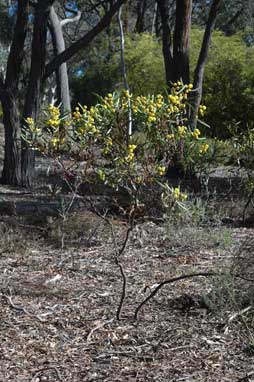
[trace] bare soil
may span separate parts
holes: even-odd
[[[136,322],[133,318],[136,307],[158,283],[174,276],[191,272],[217,270],[229,262],[235,247],[253,233],[253,228],[230,228],[230,240],[223,239],[227,233],[220,227],[194,231],[184,240],[171,234],[169,227],[145,221],[136,227],[121,260],[127,279],[127,293],[120,321],[115,318],[122,287],[122,279],[114,258],[114,247],[108,226],[97,215],[85,210],[78,210],[64,223],[56,217],[49,218],[41,217],[41,221],[32,222],[26,217],[2,215],[0,225],[1,235],[0,250],[1,286],[0,325],[0,380],[14,382],[67,381],[253,381],[253,355],[249,350],[252,336],[236,322],[227,323],[232,311],[224,310],[223,316],[197,304],[185,305],[185,299],[206,294],[211,288],[215,279],[199,277],[166,286],[142,308]],[[123,241],[127,227],[121,219],[113,219],[113,225],[118,243]],[[201,242],[195,236],[200,235]]]

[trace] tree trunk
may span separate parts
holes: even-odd
[[[144,19],[147,3],[146,5],[147,1],[145,0],[138,0],[137,3],[137,10],[136,8],[137,14],[137,18],[135,28],[135,32],[138,33],[143,33],[144,31]]]
[[[189,54],[190,36],[191,24],[192,4],[192,0],[177,0],[176,5],[176,13],[174,34],[173,63],[173,82],[181,80],[186,84],[190,83],[189,62]]]
[[[190,121],[192,128],[195,128],[197,123],[197,119],[200,103],[202,98],[203,84],[204,71],[210,45],[211,38],[219,8],[222,3],[222,0],[213,0],[210,10],[208,19],[199,56],[194,75],[194,80],[193,84],[194,86],[194,90],[192,94],[192,107]]]
[[[57,93],[59,96],[58,102],[61,103],[63,112],[67,111],[71,111],[71,106],[69,86],[69,81],[68,77],[67,64],[63,62],[59,67],[57,71]],[[50,19],[51,25],[52,37],[55,47],[55,51],[56,55],[63,52],[65,49],[65,43],[62,29],[61,22],[58,17],[53,6],[52,5],[50,12]]]
[[[5,148],[4,165],[1,180],[2,183],[16,186],[21,184],[21,160],[19,136],[20,136],[20,115],[18,97],[18,86],[21,72],[21,68],[24,55],[24,45],[26,37],[28,24],[29,0],[18,1],[17,17],[15,26],[14,35],[7,63],[7,68],[5,82],[0,81],[0,97],[3,109],[3,120],[5,135]]]
[[[50,12],[50,16],[51,28],[52,36],[55,47],[55,51],[56,55],[62,53],[65,49],[65,43],[63,33],[63,25],[66,25],[67,23],[74,22],[78,21],[81,15],[79,11],[76,16],[76,17],[65,19],[61,21],[58,17],[53,6],[52,5]],[[67,63],[63,62],[59,67],[57,71],[57,80],[58,78],[57,84],[58,90],[57,88],[57,93],[59,97],[58,101],[61,103],[63,112],[71,112],[71,105],[69,85],[69,80],[68,76]]]
[[[59,66],[71,58],[82,49],[86,47],[95,37],[109,25],[113,17],[120,7],[127,0],[118,0],[112,3],[109,10],[94,27],[80,39],[55,57],[49,64],[45,65],[46,53],[46,47],[47,25],[50,9],[55,0],[40,0],[34,5],[35,9],[31,64],[28,87],[24,105],[23,116],[18,109],[16,100],[19,100],[19,83],[24,53],[24,45],[27,29],[29,5],[29,0],[18,1],[17,21],[15,27],[14,36],[8,60],[6,79],[4,84],[0,77],[0,98],[3,105],[4,117],[6,140],[6,150],[3,177],[3,181],[16,185],[20,183],[20,153],[18,141],[20,125],[19,117],[22,116],[22,125],[27,117],[31,117],[36,120],[40,105],[42,87],[42,83],[46,78],[57,70]],[[21,185],[31,186],[35,171],[35,159],[34,152],[28,146],[25,141],[21,141]],[[8,97],[4,96],[8,93]]]
[[[121,60],[121,66],[124,84],[124,87],[127,92],[129,92],[129,87],[127,77],[127,73],[125,61],[124,50],[125,48],[124,33],[121,16],[121,12],[122,8],[120,8],[118,12],[118,21],[120,36],[120,40]],[[128,136],[130,137],[132,134],[132,113],[130,99],[128,96]]]
[[[3,115],[3,121],[5,132],[5,143],[4,164],[1,181],[1,183],[10,185],[17,186],[21,184],[21,168],[20,145],[20,139],[19,135],[20,129],[20,124],[19,111],[17,106],[19,101],[11,97],[6,94],[5,100],[2,101]]]
[[[86,48],[95,37],[107,27],[110,23],[113,17],[118,11],[121,6],[127,1],[125,0],[118,0],[111,5],[109,10],[93,28],[89,31],[81,38],[72,44],[63,52],[56,57],[50,62],[46,65],[45,70],[44,80],[52,74],[60,65],[76,55],[80,50]]]
[[[32,47],[32,51],[31,64],[28,87],[25,101],[23,117],[23,122],[27,117],[31,117],[35,120],[37,120],[40,105],[42,90],[42,79],[44,74],[46,57],[47,26],[50,10],[50,9],[54,1],[55,0],[42,0],[37,3],[35,14]],[[21,157],[22,155],[21,167],[22,185],[26,187],[31,186],[35,173],[35,151],[28,147],[26,141],[22,141],[22,146]]]
[[[164,62],[166,77],[167,86],[170,88],[170,85],[173,80],[173,63],[172,48],[171,29],[169,23],[169,11],[168,7],[167,0],[157,0],[158,6],[158,7],[160,14],[162,26],[162,45]]]

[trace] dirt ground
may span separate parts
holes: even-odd
[[[127,249],[120,259],[127,278],[126,295],[120,321],[115,318],[122,288],[122,281],[119,269],[114,260],[114,247],[109,228],[104,221],[90,211],[78,210],[64,223],[58,219],[41,217],[41,221],[4,215],[0,219],[0,267],[1,271],[0,282],[1,293],[0,318],[0,381],[12,382],[108,381],[250,381],[254,380],[254,353],[250,351],[252,338],[251,329],[246,330],[239,322],[229,322],[233,312],[225,308],[222,315],[194,303],[188,305],[188,299],[207,294],[215,278],[198,277],[165,286],[141,309],[137,321],[133,317],[138,304],[162,281],[178,275],[204,271],[216,271],[229,262],[237,245],[254,233],[252,228],[207,227],[194,231],[184,227],[177,229],[171,225],[146,222],[139,224],[132,233]],[[114,219],[113,224],[117,242],[121,244],[125,236],[127,226],[119,219]]]

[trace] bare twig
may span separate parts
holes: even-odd
[[[253,309],[253,306],[249,306],[241,310],[240,311],[233,314],[229,317],[227,324],[226,328],[225,326],[224,334],[228,334],[229,330],[229,324],[233,321],[240,316],[241,316],[245,313],[246,313],[252,309]]]
[[[121,319],[121,312],[124,302],[126,294],[126,289],[127,281],[122,264],[120,262],[118,257],[115,258],[116,263],[118,266],[119,267],[123,282],[122,285],[122,292],[120,298],[120,302],[119,302],[116,314],[117,321]]]
[[[95,331],[99,329],[112,322],[113,320],[112,318],[111,320],[104,322],[101,323],[101,322],[92,329],[89,333],[87,337],[86,342],[88,343],[90,342],[93,335]]]
[[[198,277],[203,276],[201,277],[217,276],[218,274],[219,273],[211,272],[199,272],[195,273],[187,274],[175,277],[164,281],[159,284],[138,306],[135,311],[134,315],[134,319],[137,320],[139,311],[151,298],[155,296],[160,289],[165,285],[169,284],[186,279],[192,278],[194,277]]]
[[[139,189],[137,189],[134,196],[134,200],[133,207],[131,210],[129,217],[129,226],[126,232],[125,237],[122,244],[118,250],[118,246],[114,229],[112,222],[107,216],[107,213],[103,214],[98,211],[91,200],[89,198],[89,202],[97,216],[101,218],[108,224],[110,228],[114,246],[115,258],[115,264],[119,267],[122,280],[122,290],[119,303],[117,308],[116,315],[117,320],[121,320],[121,313],[125,298],[126,294],[127,279],[124,270],[123,266],[119,259],[124,252],[126,248],[131,232],[134,228],[135,224],[135,216],[137,208],[137,198]]]
[[[21,311],[27,315],[31,317],[36,319],[41,322],[46,322],[46,321],[39,317],[39,316],[29,312],[27,309],[19,305],[14,304],[12,300],[11,296],[6,295],[4,294],[3,296],[8,302],[12,308],[16,310]]]

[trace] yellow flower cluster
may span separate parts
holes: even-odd
[[[202,155],[206,154],[207,150],[208,152],[209,146],[207,143],[203,143],[205,144],[202,144],[199,150],[199,154]]]
[[[186,136],[188,130],[186,126],[179,126],[178,129],[178,133],[181,138]]]
[[[167,134],[166,137],[167,140],[172,140],[176,137],[175,136],[172,132],[171,134]]]
[[[194,129],[194,131],[192,132],[192,136],[196,139],[198,139],[201,134],[200,130],[198,128]]]
[[[106,97],[104,97],[102,104],[102,108],[108,111],[115,112],[114,101],[114,99],[113,94],[109,93],[108,93]]]
[[[168,96],[168,100],[174,105],[178,106],[180,102],[179,97],[180,96],[171,94],[169,95]]]
[[[172,84],[172,86],[176,89],[174,90],[179,91],[183,85],[184,84],[180,81],[178,81]]]
[[[74,121],[74,122],[78,122],[82,119],[82,115],[80,111],[80,108],[78,107],[76,107],[74,113],[73,111],[72,117]]]
[[[161,94],[157,94],[159,95],[156,95],[156,105],[158,109],[161,109],[163,107],[164,103],[164,98]]]
[[[179,186],[175,188],[173,188],[172,193],[172,198],[176,201],[183,201],[187,200],[187,194],[183,193],[180,191],[180,187]]]
[[[126,162],[132,162],[134,158],[134,150],[135,150],[137,146],[133,144],[129,144],[127,150],[128,154],[125,158]]]
[[[82,135],[86,134],[93,135],[98,135],[99,131],[96,125],[95,118],[96,114],[97,116],[97,111],[96,107],[91,107],[91,109],[87,111],[87,106],[79,106],[81,107],[76,107],[75,111],[73,113],[73,119],[74,123],[76,126],[76,131],[78,135]]]
[[[51,127],[59,127],[59,126],[61,122],[60,115],[60,111],[59,107],[57,107],[52,104],[50,104],[48,110],[49,118],[46,122],[46,126],[47,125]]]
[[[190,85],[186,85],[185,92],[187,93],[191,92],[193,88],[193,84],[188,84]]]
[[[27,123],[27,124],[29,128],[30,132],[34,133],[38,133],[42,130],[41,129],[35,126],[35,122],[33,118],[29,117],[24,121]]]
[[[60,142],[59,138],[55,137],[53,138],[52,138],[50,142],[52,147],[55,148],[57,147]]]
[[[133,97],[132,96],[129,92],[129,90],[125,90],[123,93],[124,97],[129,98]]]
[[[106,137],[105,142],[106,146],[103,150],[103,154],[106,155],[110,152],[113,145],[113,142],[111,137]]]
[[[202,117],[204,116],[206,109],[207,109],[205,105],[200,105],[199,108],[199,112]]]
[[[34,119],[30,117],[29,116],[26,120],[26,123],[30,126],[34,126]]]
[[[159,166],[158,165],[157,170],[158,175],[162,176],[165,175],[166,169],[166,167],[164,166]]]

